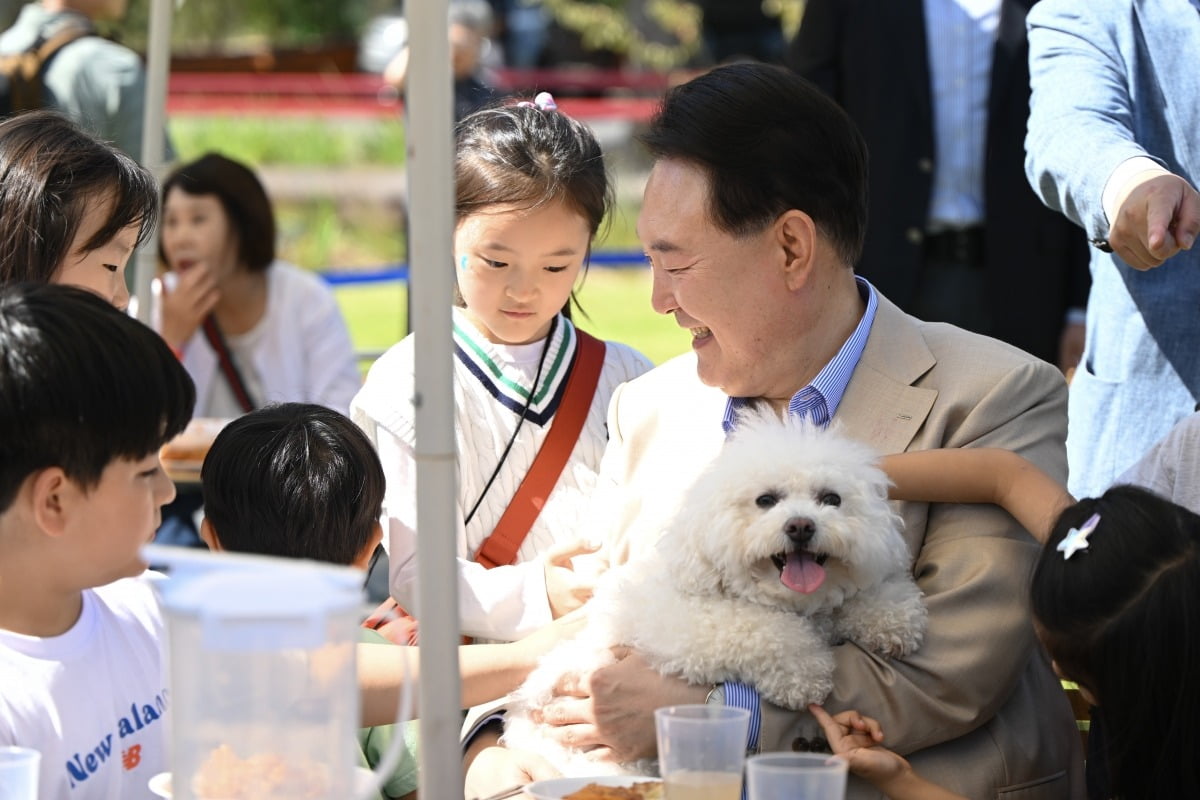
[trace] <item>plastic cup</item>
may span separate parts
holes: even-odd
[[[659,766],[663,780],[666,800],[739,800],[750,712],[736,707],[709,705],[684,705],[660,708],[655,711]]]
[[[37,800],[41,753],[35,749],[16,746],[0,746],[0,800]]]
[[[844,759],[824,754],[804,753],[771,753],[753,756],[747,759],[746,774],[749,800],[845,800],[848,764]]]

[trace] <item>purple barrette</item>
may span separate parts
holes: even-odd
[[[1070,559],[1076,552],[1088,549],[1089,545],[1088,537],[1093,533],[1100,521],[1100,513],[1093,513],[1081,528],[1071,528],[1057,546],[1057,550],[1063,553],[1064,560]]]
[[[537,108],[543,111],[553,111],[558,109],[557,105],[550,93],[544,91],[537,94],[533,101],[521,101],[517,103],[518,106],[523,107]]]

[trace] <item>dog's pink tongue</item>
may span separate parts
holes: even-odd
[[[825,579],[825,569],[816,562],[810,553],[799,551],[794,551],[788,554],[787,561],[781,573],[781,581],[792,590],[805,594],[811,593],[817,590]]]

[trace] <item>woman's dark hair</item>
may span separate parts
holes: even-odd
[[[1200,762],[1195,756],[1200,743],[1194,724],[1200,713],[1200,526],[1199,516],[1149,491],[1131,486],[1116,486],[1097,499],[1085,499],[1066,509],[1056,524],[1035,568],[1031,589],[1032,609],[1043,643],[1063,674],[1091,692],[1097,701],[1106,739],[1111,795],[1123,800],[1193,796],[1200,785]],[[1086,548],[1067,559],[1056,547],[1072,530],[1082,528],[1094,513],[1100,518]]]
[[[142,459],[183,430],[192,416],[196,393],[188,373],[158,334],[87,290],[56,284],[15,283],[0,287],[0,513],[9,507],[24,480],[35,471],[57,466],[86,489],[96,485],[108,464],[117,458]]]
[[[177,188],[190,195],[215,195],[223,207],[231,228],[238,236],[238,260],[251,272],[265,270],[276,258],[276,224],[271,203],[262,184],[251,169],[241,163],[216,153],[209,153],[174,170],[163,183],[162,196],[164,204],[171,189]],[[165,263],[165,254],[160,242],[159,257]]]
[[[710,215],[717,228],[738,237],[761,231],[787,210],[796,209],[808,214],[847,265],[854,265],[861,253],[867,218],[867,152],[864,140],[847,114],[810,82],[784,68],[760,63],[738,63],[716,68],[668,91],[647,132],[639,137],[654,157],[684,160],[700,168],[708,176]]]
[[[107,219],[98,231],[82,246],[89,253],[109,243],[124,227],[139,225],[138,246],[148,237],[157,222],[159,205],[155,179],[152,174],[116,147],[94,137],[58,111],[34,110],[0,121],[0,217],[5,229],[0,241],[0,284],[18,281],[49,282],[67,257],[87,209],[110,198],[112,205]]]
[[[455,177],[456,183],[455,220],[501,206],[533,209],[560,200],[583,216],[593,239],[613,204],[613,193],[604,164],[601,148],[592,132],[586,125],[557,110],[513,103],[481,110],[467,116],[456,127]],[[590,239],[583,267],[586,273],[591,245]]]
[[[223,548],[233,551],[311,559],[349,566],[362,554],[380,517],[386,479],[377,455],[366,435],[344,415],[317,404],[288,403],[268,406],[239,417],[219,432],[202,465],[202,486],[205,513]]]

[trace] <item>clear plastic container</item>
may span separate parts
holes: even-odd
[[[173,796],[179,800],[258,800],[318,798],[342,800],[356,796],[356,738],[360,712],[356,668],[357,623],[362,602],[362,574],[357,570],[282,559],[245,558],[231,560],[199,557],[171,563],[171,578],[159,584],[168,628],[170,676],[170,732]]]

